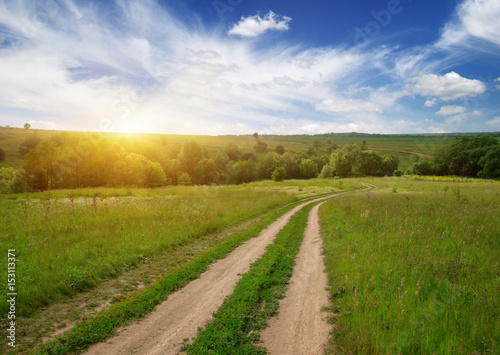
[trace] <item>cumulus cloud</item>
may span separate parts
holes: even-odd
[[[500,47],[500,21],[497,20],[500,18],[500,2],[497,0],[465,0],[457,9],[456,20],[446,25],[443,32],[439,45],[443,46],[458,45],[463,45],[466,40],[473,39],[478,39],[486,41]]]
[[[360,113],[367,112],[378,113],[382,113],[383,111],[381,107],[373,103],[364,101],[359,99],[336,100],[328,99],[314,106],[316,110],[331,114],[337,114]]]
[[[433,98],[435,99],[427,100],[426,100],[425,104],[424,102],[424,106],[429,108],[435,106],[437,103],[437,99]]]
[[[245,17],[241,17],[241,20],[228,31],[228,34],[233,35],[238,35],[244,37],[255,37],[263,34],[268,31],[273,30],[284,31],[289,30],[289,23],[292,19],[286,16],[281,17],[270,10],[263,18],[258,15]]]
[[[435,114],[443,116],[451,116],[461,114],[468,112],[468,109],[464,107],[460,106],[444,106]]]
[[[480,95],[486,92],[486,86],[482,81],[469,79],[465,78],[454,72],[450,72],[443,76],[439,76],[434,74],[429,74],[414,78],[411,80],[410,89],[414,94],[425,96],[437,97],[444,101],[449,101],[467,97]]]
[[[496,130],[500,130],[500,116],[499,116],[487,121],[486,124],[487,126],[491,127]]]

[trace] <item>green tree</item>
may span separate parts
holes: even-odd
[[[45,138],[33,149],[26,156],[24,163],[24,168],[30,180],[30,185],[36,190],[45,190],[54,188],[57,182],[57,175],[54,166],[58,158],[60,152],[54,141],[49,138]]]
[[[183,186],[187,186],[192,185],[192,181],[191,176],[187,173],[181,173],[178,178],[177,181],[178,181],[178,185]]]
[[[33,149],[41,142],[41,138],[36,134],[31,134],[25,138],[24,142],[20,145],[19,149],[19,153],[24,157],[29,151]]]
[[[241,155],[241,152],[238,147],[235,143],[230,143],[226,145],[225,150],[226,154],[227,154],[230,160],[237,161]]]
[[[249,182],[252,180],[253,170],[253,165],[250,163],[246,161],[242,161],[240,160],[232,165],[231,171],[230,173],[232,182],[238,184]]]
[[[166,185],[167,181],[167,179],[164,171],[160,163],[156,162],[153,162],[149,160],[147,163],[146,178],[146,185],[149,187],[157,187]]]
[[[490,147],[484,156],[480,158],[479,164],[482,168],[481,175],[487,178],[496,178],[500,177],[500,145]]]
[[[430,160],[423,160],[422,161],[415,163],[413,167],[413,173],[419,175],[433,175],[434,171]]]
[[[257,140],[257,142],[254,147],[257,153],[263,153],[267,151],[267,144],[259,140]]]
[[[383,175],[387,176],[391,176],[398,169],[399,163],[399,159],[396,157],[392,155],[387,155],[383,157],[382,162],[382,171]]]
[[[285,149],[283,145],[278,145],[277,147],[276,145],[275,152],[280,155],[286,154],[285,153]]]
[[[318,166],[316,163],[309,159],[302,159],[300,166],[300,169],[302,177],[306,179],[315,178],[318,176]]]
[[[14,178],[15,174],[15,169],[11,167],[6,167],[8,168],[0,168],[0,180],[11,180]]]
[[[191,177],[195,175],[195,168],[202,159],[207,156],[206,152],[194,139],[190,139],[185,141],[182,149],[178,157],[180,168],[183,172],[187,172]]]
[[[124,183],[129,186],[135,186],[144,187],[148,185],[149,183],[147,175],[148,171],[148,159],[144,156],[140,154],[133,153],[129,153],[125,159],[125,174],[123,177]]]
[[[284,181],[285,180],[287,176],[287,172],[285,167],[279,166],[275,168],[275,169],[271,175],[272,180],[278,182]]]
[[[28,130],[29,128],[30,130],[31,126],[29,123],[25,123],[24,126],[24,128]]]
[[[336,176],[346,176],[352,173],[352,166],[350,161],[349,160],[345,155],[345,154],[339,151],[335,151],[334,153],[333,151],[330,161],[330,166],[332,167],[333,173]]]
[[[357,171],[362,174],[366,176],[378,176],[382,175],[382,158],[375,152],[371,150],[362,150],[358,156],[358,160],[356,163]]]
[[[329,178],[333,177],[333,170],[330,164],[325,164],[323,168],[320,175],[321,178]]]
[[[195,175],[196,175],[193,179],[195,183],[205,185],[210,183],[216,180],[217,176],[216,174],[217,170],[216,165],[213,159],[203,158],[197,165],[195,168]]]

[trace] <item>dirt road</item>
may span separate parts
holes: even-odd
[[[322,253],[323,247],[320,231],[318,211],[320,205],[316,205],[310,212],[308,223],[304,236],[304,240],[297,257],[296,263],[285,298],[281,301],[277,316],[269,320],[269,327],[263,330],[261,337],[262,345],[272,354],[322,354],[329,335],[331,327],[327,322],[328,313],[320,311],[323,307],[328,305],[327,276],[325,272]]]
[[[138,322],[119,330],[119,334],[106,342],[94,345],[89,348],[89,354],[175,354],[180,351],[182,342],[196,336],[198,327],[202,327],[212,320],[212,313],[218,309],[225,298],[231,294],[241,275],[249,271],[250,265],[258,259],[265,251],[266,246],[270,244],[278,233],[288,222],[292,215],[308,204],[330,198],[336,195],[332,195],[303,203],[285,214],[262,231],[259,236],[248,241],[237,248],[224,259],[216,262],[198,279],[192,281],[182,289],[171,295],[150,314]]]

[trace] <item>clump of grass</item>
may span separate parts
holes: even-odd
[[[274,243],[267,248],[267,252],[257,261],[253,264],[251,269],[238,283],[232,295],[227,298],[219,309],[214,315],[214,320],[206,326],[205,330],[200,330],[193,344],[186,345],[183,350],[190,354],[266,354],[267,352],[264,348],[254,345],[259,337],[254,331],[259,330],[267,326],[266,320],[276,313],[279,304],[278,300],[282,298],[285,292],[295,264],[295,257],[299,251],[310,210],[314,204],[310,204],[295,214],[275,239]]]
[[[57,197],[48,197],[18,201],[6,201],[0,204],[0,223],[2,227],[2,238],[0,242],[0,252],[6,255],[6,249],[15,249],[18,261],[16,286],[17,296],[16,310],[18,315],[28,315],[43,306],[93,287],[106,279],[112,278],[145,262],[155,253],[168,251],[191,242],[202,236],[255,217],[295,200],[293,196],[280,192],[253,191],[214,187],[166,188],[166,193],[160,194],[160,190],[152,190],[153,197],[111,197],[111,190],[104,195],[94,192],[90,196],[75,198],[76,193],[67,198]],[[8,303],[0,303],[0,313],[7,313]],[[6,288],[0,289],[0,297],[5,296]]]
[[[337,326],[334,336],[335,345],[346,353],[400,353],[411,354],[434,353],[499,353],[500,313],[498,275],[500,271],[500,227],[499,223],[500,205],[494,191],[499,189],[497,184],[460,184],[460,189],[453,187],[454,195],[444,195],[442,183],[399,181],[397,187],[408,192],[393,194],[384,189],[367,195],[341,196],[333,202],[327,202],[321,209],[322,229],[324,234],[325,256]]]

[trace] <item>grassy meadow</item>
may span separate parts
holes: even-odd
[[[451,178],[447,181],[417,181],[410,178],[365,179],[379,188],[371,192],[340,197],[323,205],[320,211],[325,247],[325,261],[331,288],[332,310],[336,315],[331,350],[349,354],[389,354],[393,353],[418,354],[500,353],[500,347],[500,216],[500,184],[496,182],[453,182]]]
[[[202,236],[258,216],[295,200],[296,196],[282,192],[252,191],[219,187],[197,187],[185,188],[178,187],[154,190],[150,197],[104,197],[96,195],[86,197],[60,196],[40,198],[36,196],[21,200],[4,200],[0,205],[0,222],[3,230],[0,241],[0,252],[6,255],[7,249],[15,248],[17,260],[17,309],[18,315],[26,315],[43,306],[93,287],[108,278],[115,277],[124,271],[146,261],[155,253],[166,251],[192,242]],[[0,311],[6,313],[7,304],[1,304]],[[2,293],[5,297],[6,288],[2,286]],[[79,191],[74,191],[73,195],[79,195]]]

